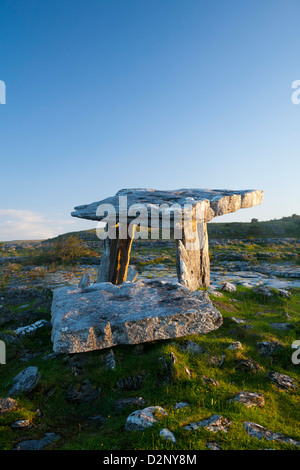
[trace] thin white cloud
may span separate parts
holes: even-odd
[[[4,209],[0,209],[0,241],[35,239],[45,239],[53,237],[64,232],[70,231],[70,225],[74,225],[75,221],[71,220],[53,219],[47,219],[44,215],[34,211],[26,210]]]

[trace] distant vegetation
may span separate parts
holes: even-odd
[[[236,238],[300,238],[300,216],[295,214],[289,217],[285,217],[268,221],[262,221],[260,222],[256,219],[252,219],[252,221],[248,223],[237,223],[233,222],[229,223],[208,223],[208,233],[210,239],[225,238],[225,239]]]

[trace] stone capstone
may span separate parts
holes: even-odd
[[[120,344],[137,344],[145,342],[199,334],[205,334],[220,327],[222,323],[222,316],[209,299],[193,297],[188,288],[177,283],[155,280],[143,280],[145,281],[127,282],[117,285],[107,282],[93,284],[83,291],[74,286],[67,286],[54,291],[52,307],[52,334],[53,348],[55,352],[75,353],[107,348]]]

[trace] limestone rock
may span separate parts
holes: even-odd
[[[263,356],[271,356],[276,353],[282,348],[282,344],[280,342],[274,341],[264,341],[263,342],[259,342],[256,346],[260,355]]]
[[[11,424],[11,427],[15,429],[20,429],[27,428],[31,427],[31,422],[28,420],[27,420],[23,419],[25,420],[20,420],[15,422]]]
[[[234,402],[236,402],[244,404],[247,408],[250,408],[254,406],[264,406],[265,404],[265,400],[262,394],[260,393],[250,392],[246,391],[242,391],[232,399],[229,401]]]
[[[90,286],[90,277],[88,273],[84,275],[81,279],[78,285],[78,288],[83,289],[83,290]]]
[[[134,430],[142,431],[148,428],[153,426],[153,424],[157,422],[156,415],[158,414],[162,415],[167,416],[167,412],[163,408],[159,406],[152,406],[139,410],[135,411],[129,415],[126,421],[125,426],[125,431],[136,431]]]
[[[118,389],[123,391],[132,390],[136,390],[140,389],[142,385],[143,377],[140,373],[139,375],[135,376],[129,376],[123,379],[120,379],[117,383],[117,387]]]
[[[0,415],[6,413],[13,411],[18,407],[18,403],[16,400],[9,397],[5,397],[7,398],[0,398]]]
[[[165,428],[163,428],[160,432],[159,434],[160,436],[161,437],[167,441],[169,441],[173,443],[176,443],[176,439],[174,435],[169,429]]]
[[[188,425],[184,427],[184,429],[191,430],[193,431],[198,429],[200,427],[204,427],[208,430],[215,433],[221,431],[227,433],[229,428],[232,423],[229,419],[219,415],[212,415],[211,417],[199,422],[191,423]]]
[[[18,336],[33,335],[38,330],[41,328],[47,327],[51,325],[50,324],[48,321],[44,320],[40,320],[32,324],[18,328],[15,330],[15,334],[20,335]]]
[[[89,380],[84,380],[82,384],[74,384],[70,386],[67,392],[66,399],[71,402],[76,403],[83,403],[90,402],[94,400],[100,396],[101,392],[101,387],[92,386]]]
[[[104,359],[105,365],[108,369],[113,370],[114,370],[116,365],[115,358],[113,350],[110,350],[108,354],[105,355]]]
[[[209,448],[211,450],[222,450],[222,447],[216,442],[207,442],[207,448]]]
[[[106,348],[119,344],[137,344],[149,341],[173,338],[183,336],[207,333],[218,328],[222,323],[222,316],[209,300],[205,301],[190,296],[190,291],[185,287],[179,284],[156,280],[144,280],[146,281],[126,282],[118,286],[108,282],[95,284],[86,289],[84,293],[78,288],[71,286],[61,288],[54,291],[52,307],[52,338],[54,351],[74,353]]]
[[[174,405],[174,410],[177,410],[189,407],[191,406],[187,403],[183,402],[179,402]]]
[[[245,358],[238,362],[237,366],[235,367],[243,372],[247,372],[258,373],[259,371],[263,371],[263,367],[258,364],[257,362],[252,359]]]
[[[222,290],[228,292],[236,292],[237,289],[235,285],[229,282],[227,282],[222,286]]]
[[[205,384],[213,387],[217,387],[221,385],[219,383],[216,379],[208,377],[204,375],[202,375],[201,378]]]
[[[295,327],[293,324],[289,323],[270,323],[270,326],[277,330],[286,331],[296,328]]]
[[[8,394],[14,396],[22,393],[26,394],[31,392],[36,386],[41,376],[39,372],[37,367],[31,366],[21,371],[18,375],[14,377],[13,381],[13,385]]]
[[[205,353],[205,349],[196,343],[190,340],[187,340],[183,345],[183,347],[182,347],[184,351],[188,351],[191,354],[201,355],[201,354]]]
[[[128,268],[127,275],[127,281],[132,282],[133,282],[137,279],[138,275],[138,271],[133,266],[129,266]]]
[[[280,388],[286,391],[289,391],[296,388],[296,385],[294,379],[287,375],[278,373],[279,372],[271,372],[268,374],[268,378],[273,382]]]
[[[118,400],[116,400],[115,405],[114,404],[116,410],[119,411],[129,406],[136,405],[136,406],[140,405],[142,406],[146,404],[146,400],[141,397],[129,397],[125,398],[122,398]]]
[[[244,422],[243,425],[244,428],[249,435],[256,438],[260,440],[262,439],[266,439],[268,441],[274,441],[281,442],[297,446],[299,447],[300,446],[300,442],[292,439],[283,435],[283,434],[270,431],[262,426],[256,423],[252,422]]]
[[[243,348],[242,344],[238,341],[236,341],[232,343],[228,346],[227,350],[228,349],[233,350],[242,349],[243,349]]]
[[[41,450],[45,447],[49,445],[56,440],[60,439],[61,437],[60,435],[53,433],[46,433],[42,439],[34,440],[29,440],[23,441],[17,444],[14,450]]]

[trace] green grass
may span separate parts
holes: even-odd
[[[284,300],[276,295],[268,300],[249,289],[239,288],[236,293],[225,293],[223,298],[211,297],[224,317],[223,325],[217,330],[205,336],[193,336],[189,338],[205,348],[206,354],[195,356],[183,351],[181,347],[187,337],[145,344],[141,355],[134,346],[114,347],[117,368],[113,371],[106,370],[103,359],[105,351],[97,351],[85,354],[86,364],[79,375],[74,376],[63,357],[43,362],[42,356],[52,351],[52,345],[49,330],[39,331],[35,336],[24,339],[24,347],[32,352],[41,352],[40,356],[27,363],[18,362],[18,350],[8,360],[6,365],[1,365],[0,397],[6,396],[15,375],[29,365],[37,366],[42,377],[37,387],[30,396],[18,396],[19,407],[18,411],[0,416],[0,449],[9,449],[22,440],[42,437],[45,432],[55,432],[61,435],[62,439],[52,444],[52,449],[172,449],[189,450],[206,449],[207,441],[216,441],[225,449],[261,449],[265,448],[288,449],[294,448],[286,444],[262,441],[249,437],[243,428],[243,421],[253,421],[273,431],[279,432],[300,441],[299,422],[300,418],[298,390],[286,393],[280,390],[266,378],[268,372],[272,370],[287,374],[299,381],[300,366],[294,365],[291,360],[292,350],[291,345],[294,340],[300,339],[300,291],[294,290],[290,300]],[[131,396],[142,396],[147,402],[146,406],[161,405],[169,414],[144,433],[138,432],[127,433],[124,429],[126,418],[137,407],[129,407],[119,412],[114,409],[114,400]],[[73,404],[66,400],[66,392],[71,384],[80,383],[86,378],[102,389],[101,396],[91,403]],[[186,424],[202,420],[214,414],[222,414],[233,422],[228,433],[213,434],[203,428],[194,432],[183,429]],[[262,408],[247,408],[239,404],[232,404],[228,400],[243,390],[263,393],[267,404]],[[285,346],[273,357],[260,357],[256,348],[256,343],[265,340],[278,340]],[[138,374],[144,375],[141,390],[121,392],[116,386],[119,379]],[[242,357],[253,358],[265,369],[256,374],[240,372],[235,366]],[[173,369],[172,380],[163,383],[164,367],[159,358],[163,356],[169,363],[171,351],[175,354],[178,360]],[[287,321],[284,315],[287,310],[295,326],[294,330],[280,332],[271,328],[270,323]],[[177,441],[173,446],[159,437],[159,430],[165,426],[175,434]],[[12,430],[9,424],[20,419],[29,419],[35,425],[30,429]],[[227,354],[222,368],[209,365],[208,357]],[[231,316],[242,318],[252,325],[252,330],[236,325],[230,320]],[[221,386],[215,388],[202,382],[201,375],[215,378]],[[239,339],[245,349],[234,351],[226,350],[229,344]],[[88,418],[100,414],[105,418],[101,427],[91,423]],[[176,411],[172,407],[179,401],[188,402],[191,407]],[[192,372],[192,378],[187,377],[185,366]]]

